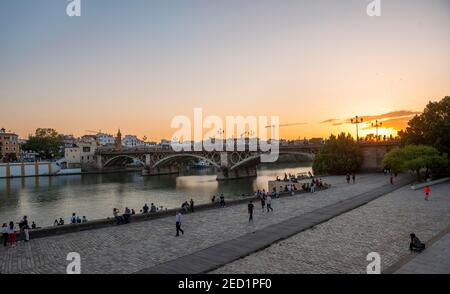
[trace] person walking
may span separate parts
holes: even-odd
[[[356,177],[355,173],[352,173],[352,179],[354,185],[355,183]]]
[[[249,221],[249,222],[253,221],[253,213],[254,205],[252,200],[251,199],[248,205]]]
[[[176,215],[176,237],[180,236],[179,235],[179,231],[180,232],[184,235],[184,231],[181,228],[182,214],[180,210],[179,210]]]
[[[190,201],[190,208],[192,214],[194,211],[194,202],[192,198]]]
[[[263,194],[259,196],[260,198],[262,211],[264,212],[265,207],[266,203],[266,196]]]
[[[16,231],[14,226],[14,222],[12,220],[9,224],[8,233],[8,237],[10,246],[15,247],[16,245]]]
[[[347,173],[346,178],[347,183],[349,184],[350,182],[350,175],[351,174]]]
[[[269,212],[269,210],[273,212],[273,209],[271,205],[272,199],[270,195],[269,194],[266,200],[267,212]]]
[[[6,223],[3,223],[1,231],[2,234],[4,247],[6,247],[8,242],[8,227]]]
[[[394,177],[392,173],[390,175],[390,184],[393,185],[394,183]]]
[[[424,190],[425,198],[424,198],[427,202],[429,197],[430,192],[430,188],[427,184],[427,186],[425,186]]]

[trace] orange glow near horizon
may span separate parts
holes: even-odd
[[[12,131],[24,139],[38,128],[55,128],[59,133],[80,136],[96,130],[115,135],[120,127],[122,135],[131,134],[153,141],[170,138],[176,130],[170,128],[171,119],[178,115],[192,116],[193,108],[201,107],[205,116],[279,116],[279,124],[306,122],[308,124],[280,128],[280,137],[290,139],[324,137],[344,131],[356,136],[355,126],[348,121],[356,115],[367,118],[364,122],[378,120],[384,122],[379,134],[390,135],[405,127],[408,120],[423,109],[429,101],[437,101],[450,94],[450,41],[450,1],[441,0],[431,1],[407,0],[385,1],[381,17],[367,17],[365,1],[284,0],[236,1],[217,0],[175,1],[90,1],[81,17],[68,18],[64,13],[64,5],[51,1],[0,1],[0,126]],[[360,129],[361,137],[376,131],[363,123]]]

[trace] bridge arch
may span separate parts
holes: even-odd
[[[170,155],[159,160],[152,165],[152,168],[155,168],[162,164],[166,163],[175,159],[182,158],[194,158],[207,161],[207,162],[211,164],[215,167],[220,168],[220,165],[216,162],[212,160],[211,159],[201,155],[192,154],[188,153],[183,153],[179,154],[176,154]]]
[[[133,159],[131,160],[135,161],[139,162],[140,165],[145,166],[145,164],[140,158],[128,155],[122,154],[113,157],[107,160],[103,165],[103,167],[108,167],[112,163],[120,158],[126,159],[124,158]]]
[[[263,153],[261,153],[256,155],[250,156],[238,162],[231,167],[230,170],[233,170],[246,164],[252,162],[257,161],[258,163],[260,162],[260,158]],[[314,159],[314,154],[312,153],[305,152],[285,151],[279,151],[279,155],[302,155],[307,157],[312,160]]]

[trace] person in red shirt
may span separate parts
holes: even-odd
[[[430,187],[427,185],[426,187],[425,185],[424,192],[425,196],[425,200],[428,201],[430,191]]]

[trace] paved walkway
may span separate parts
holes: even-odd
[[[409,183],[411,183],[411,179],[405,178],[398,181],[395,185],[387,184],[378,188],[339,202],[287,220],[267,227],[252,233],[244,235],[232,240],[226,241],[189,255],[178,258],[138,272],[140,274],[194,274],[205,273],[226,264],[264,248],[278,241],[289,237],[295,234],[326,221],[336,216],[358,207]]]
[[[450,233],[448,233],[437,241],[424,251],[418,254],[410,261],[404,265],[398,270],[394,273],[399,274],[450,274]]]
[[[210,247],[262,229],[287,220],[339,202],[378,188],[386,184],[389,178],[381,174],[365,174],[357,177],[357,184],[347,184],[344,177],[329,177],[325,181],[332,184],[333,188],[316,193],[311,193],[277,199],[273,201],[274,213],[261,212],[257,204],[255,208],[254,223],[248,224],[247,204],[238,205],[219,209],[208,210],[186,215],[183,221],[184,235],[176,239],[175,234],[174,216],[155,220],[55,236],[32,240],[27,243],[20,243],[16,248],[6,248],[0,247],[0,273],[65,273],[68,263],[66,259],[68,252],[78,252],[81,256],[81,273],[133,273]]]
[[[365,205],[333,218],[328,221],[272,245],[262,250],[228,264],[211,273],[251,274],[316,273],[356,273],[365,274],[368,263],[366,259],[368,252],[378,252],[381,257],[381,271],[385,272],[410,255],[409,251],[410,233],[414,232],[424,242],[428,243],[437,235],[450,226],[450,181],[432,187],[429,201],[424,200],[423,190],[414,191],[408,185],[370,202]],[[450,259],[448,254],[446,260]]]

